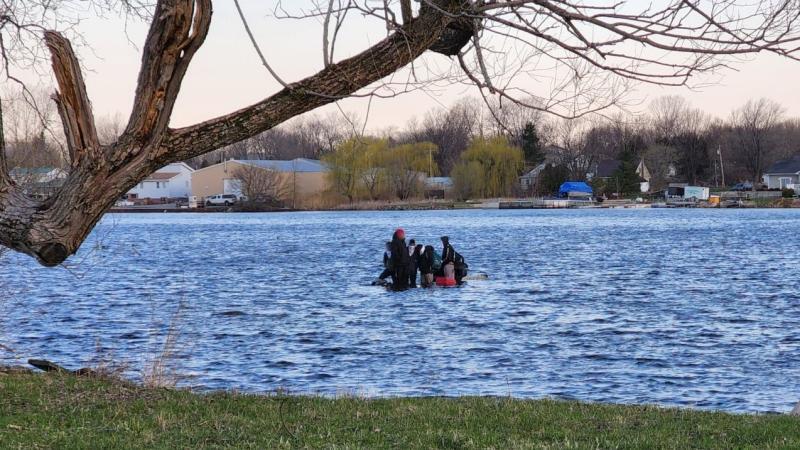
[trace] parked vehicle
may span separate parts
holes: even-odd
[[[231,206],[237,202],[237,196],[233,194],[219,194],[207,197],[206,196],[205,203],[206,206]]]
[[[735,184],[731,191],[749,191],[753,190],[753,186],[752,183],[748,182],[741,182],[739,183]]]
[[[188,204],[189,208],[202,208],[206,205],[205,204],[202,197],[200,196],[190,196],[189,199]]]

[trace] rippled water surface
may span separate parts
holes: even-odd
[[[266,391],[285,388],[295,392],[356,393],[367,395],[503,395],[679,405],[735,411],[788,411],[800,395],[800,239],[800,210],[571,210],[493,211],[107,215],[67,268],[44,269],[25,256],[12,255],[0,260],[0,341],[16,350],[14,357],[0,350],[0,363],[41,356],[75,368],[106,357],[141,368],[161,346],[170,321],[179,332],[176,361],[189,386]],[[380,271],[383,243],[398,225],[419,241],[431,244],[446,233],[474,270],[491,276],[461,288],[389,292],[368,284]]]

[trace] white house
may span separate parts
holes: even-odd
[[[769,189],[783,189],[788,188],[798,190],[800,183],[800,155],[796,155],[790,159],[778,161],[767,169],[763,176],[763,181]]]
[[[128,199],[135,199],[188,198],[191,194],[191,176],[194,171],[191,167],[184,163],[180,162],[170,164],[158,170],[141,182],[127,193]]]
[[[16,167],[9,172],[11,177],[17,184],[46,183],[50,183],[58,180],[62,180],[66,178],[67,174],[65,170],[60,168],[46,167],[28,168]]]

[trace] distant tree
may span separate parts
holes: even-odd
[[[438,150],[435,144],[428,142],[417,143],[400,145],[386,152],[383,164],[390,184],[396,196],[402,200],[406,200],[418,191],[426,173],[430,172],[434,175],[438,174],[438,166],[433,162]]]
[[[687,181],[692,184],[697,184],[699,180],[706,178],[711,162],[709,156],[709,149],[707,137],[701,133],[691,132],[686,132],[675,137],[674,141],[678,156],[677,163],[678,172],[685,176]]]
[[[234,173],[234,177],[240,182],[241,193],[247,197],[247,202],[257,206],[280,206],[287,197],[290,192],[288,180],[285,174],[272,170],[249,165],[238,168]]]
[[[531,122],[527,122],[522,133],[521,143],[526,166],[531,167],[535,167],[544,161],[545,157],[540,139],[535,125]]]
[[[742,107],[732,112],[730,122],[733,129],[733,138],[732,147],[738,158],[749,172],[755,187],[755,183],[759,183],[768,160],[772,159],[773,144],[776,139],[776,130],[783,117],[785,110],[781,105],[771,100],[762,99],[756,101],[750,100]]]
[[[650,144],[642,153],[642,158],[651,175],[650,185],[652,190],[659,190],[666,187],[667,183],[674,175],[673,171],[676,172],[677,150],[671,146],[660,144]]]
[[[436,145],[438,149],[435,160],[442,174],[446,175],[450,174],[450,170],[459,162],[460,155],[465,151],[473,137],[480,122],[480,110],[472,98],[457,103],[444,112],[438,110],[430,111],[425,117],[421,124],[409,123],[409,128],[400,139],[401,143],[424,142],[430,142]]]
[[[617,193],[623,195],[639,194],[640,190],[640,177],[637,171],[639,161],[633,148],[633,145],[626,145],[618,157],[620,162],[620,165],[613,174],[610,181],[611,187]]]
[[[462,195],[467,194],[471,197],[489,198],[510,195],[518,185],[518,178],[524,166],[524,161],[522,152],[519,148],[511,146],[505,138],[498,137],[491,139],[476,139],[461,156],[461,160],[454,170],[452,176]]]
[[[547,164],[540,174],[537,181],[538,186],[537,189],[539,193],[552,195],[557,193],[560,187],[564,182],[569,180],[569,170],[566,166],[557,164]]]
[[[327,164],[330,169],[328,173],[329,180],[334,191],[346,197],[351,204],[356,199],[361,181],[365,170],[366,170],[364,154],[369,143],[367,139],[357,138],[352,138],[338,145],[334,151],[323,156],[322,160]]]
[[[387,174],[384,167],[389,151],[389,143],[387,139],[366,139],[360,157],[362,160],[361,165],[362,167],[360,183],[370,200],[377,200],[386,190],[388,186]]]
[[[480,193],[485,191],[485,176],[486,174],[484,166],[478,161],[462,161],[453,168],[451,172],[451,177],[453,181],[453,186],[454,194],[459,200],[464,200],[481,196]]]

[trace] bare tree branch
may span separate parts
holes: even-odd
[[[70,42],[58,33],[49,31],[44,34],[47,45],[51,52],[53,70],[61,92],[53,93],[53,98],[58,108],[64,128],[69,155],[72,164],[77,165],[87,152],[95,152],[99,150],[99,142],[90,103],[82,75],[80,65],[72,49]]]
[[[194,55],[205,40],[211,22],[212,10],[211,0],[163,0],[158,2],[148,36],[143,51],[143,62],[139,75],[133,110],[123,138],[131,138],[135,141],[143,143],[159,138],[166,129],[184,76]]]

